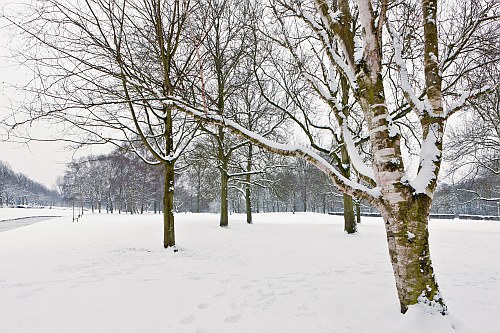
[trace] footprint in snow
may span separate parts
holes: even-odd
[[[202,304],[198,304],[197,307],[199,309],[205,309],[210,305],[207,303],[200,303]]]
[[[239,321],[241,317],[241,315],[234,315],[226,317],[224,321],[227,323],[235,323]]]
[[[181,324],[187,324],[191,323],[195,320],[195,316],[196,315],[192,314],[191,315],[185,318],[180,321]]]
[[[208,333],[209,331],[209,330],[202,328],[197,328],[196,333]]]

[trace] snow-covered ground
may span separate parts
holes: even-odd
[[[51,216],[68,216],[72,214],[72,210],[68,208],[64,207],[56,207],[34,208],[14,208],[0,207],[0,222],[2,221],[22,218],[36,216],[44,216],[42,217]]]
[[[55,217],[66,216],[70,215],[71,211],[66,208],[59,208],[61,207],[53,208],[8,208],[0,207],[0,232],[2,232],[25,226]]]
[[[304,214],[255,214],[255,225],[246,225],[243,215],[231,215],[228,229],[218,228],[218,216],[211,214],[176,214],[177,242],[181,250],[177,253],[162,248],[162,220],[160,215],[86,215],[77,223],[71,223],[71,217],[61,217],[0,233],[0,332],[10,333],[29,332],[132,332],[215,333],[376,332],[497,332],[500,325],[500,222],[433,220],[430,225],[432,258],[438,279],[452,316],[428,315],[415,308],[404,316],[400,314],[382,221],[378,218],[364,218],[358,235],[348,236],[343,232],[342,217],[308,213]]]

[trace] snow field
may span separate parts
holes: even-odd
[[[70,216],[72,213],[72,209],[65,207],[55,207],[51,208],[47,207],[43,208],[28,208],[30,209],[22,208],[10,208],[0,207],[0,222],[3,221],[28,217],[37,216]]]
[[[378,218],[364,218],[358,235],[349,236],[343,232],[342,217],[308,213],[278,213],[274,214],[254,214],[255,225],[246,225],[244,215],[231,215],[228,229],[218,228],[218,214],[176,214],[176,235],[180,250],[176,253],[162,248],[162,219],[160,215],[86,215],[77,223],[71,223],[71,217],[61,217],[0,233],[0,332],[193,332],[197,333],[254,332],[262,333],[329,332],[495,332],[499,325],[500,265],[498,259],[500,223],[471,221],[431,221],[431,253],[439,283],[452,315],[448,318],[426,314],[418,308],[412,308],[406,316],[400,314],[382,221]]]

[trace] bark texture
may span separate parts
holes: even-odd
[[[356,233],[357,229],[353,208],[353,202],[352,197],[347,194],[343,194],[344,219],[344,230],[349,234]]]
[[[392,211],[390,207],[382,211],[385,224],[390,257],[393,268],[402,313],[405,313],[411,304],[423,303],[433,307],[442,314],[447,314],[447,308],[441,295],[433,271],[429,248],[428,235],[428,217],[430,206],[430,200],[427,196],[421,195],[403,205],[396,211]]]
[[[252,211],[251,190],[251,175],[250,173],[252,170],[253,146],[250,144],[249,146],[247,160],[247,171],[245,189],[245,196],[246,216],[246,220],[248,224],[252,224],[253,223],[252,218]]]
[[[164,209],[163,213],[164,223],[164,247],[167,248],[175,245],[175,240],[174,217],[173,211],[174,207],[174,164],[168,162],[164,164],[164,190],[163,205]]]
[[[229,213],[228,208],[228,184],[229,178],[227,172],[227,165],[228,167],[227,159],[223,158],[221,162],[222,164],[220,173],[221,177],[220,200],[220,227],[228,227],[228,217]]]

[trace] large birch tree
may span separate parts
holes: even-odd
[[[325,54],[325,65],[331,74],[328,87],[317,83],[318,90],[322,89],[333,107],[336,117],[343,120],[347,118],[334,88],[339,84],[330,79],[336,77],[346,81],[367,125],[369,143],[372,157],[369,163],[364,163],[352,140],[350,132],[339,124],[352,167],[362,181],[355,181],[347,177],[315,150],[307,147],[273,142],[215,113],[189,107],[181,98],[165,96],[170,103],[204,121],[226,126],[234,132],[275,153],[304,159],[328,175],[342,192],[369,203],[378,209],[384,219],[390,258],[392,264],[401,310],[404,314],[411,305],[419,304],[445,315],[448,311],[434,274],[429,249],[428,224],[433,195],[436,189],[441,164],[443,137],[447,119],[464,105],[467,100],[489,91],[489,87],[471,87],[463,82],[458,86],[463,92],[456,93],[453,101],[445,100],[443,85],[453,79],[442,80],[445,71],[465,53],[471,39],[494,14],[495,4],[488,2],[481,4],[481,15],[475,18],[473,27],[443,46],[438,29],[439,0],[423,0],[415,5],[420,16],[413,32],[422,36],[416,40],[422,52],[411,55],[419,59],[421,66],[407,66],[404,50],[404,20],[393,20],[405,2],[359,0],[355,1],[341,0],[331,2],[325,0],[281,2],[277,0],[271,2],[273,11],[278,20],[301,18],[309,26],[311,34],[321,45]],[[404,157],[404,139],[393,117],[402,115],[413,115],[420,130],[413,132],[420,144],[416,174],[412,175],[410,165]],[[397,78],[385,78],[387,67],[397,68]],[[391,88],[389,79],[395,80],[399,83]],[[387,52],[392,55],[388,61]],[[397,103],[400,95],[402,103]]]

